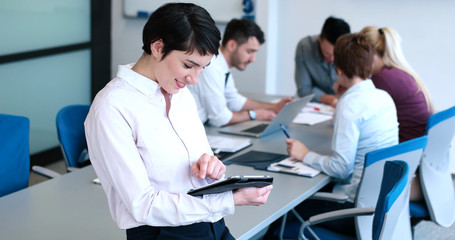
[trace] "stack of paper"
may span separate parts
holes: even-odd
[[[225,152],[236,152],[251,145],[252,144],[250,140],[251,139],[243,138],[231,137],[223,136],[219,136],[207,135],[210,147],[213,149],[214,153]]]
[[[316,113],[320,114],[333,115],[335,110],[333,107],[326,104],[311,102],[309,102],[302,110],[302,112],[307,112]]]
[[[326,121],[332,119],[332,117],[334,113],[334,108],[330,106],[325,104],[309,102],[296,117],[293,121],[294,123],[299,124],[303,124],[312,125]]]
[[[282,172],[294,174],[309,177],[313,177],[320,173],[320,171],[313,168],[307,165],[306,165],[301,161],[293,161],[289,159],[291,158],[287,158],[279,162],[273,163],[267,168],[267,170],[277,172]]]

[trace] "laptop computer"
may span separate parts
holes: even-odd
[[[280,124],[287,126],[292,123],[293,120],[306,104],[313,98],[314,94],[312,94],[299,99],[296,99],[292,102],[286,104],[276,116],[272,121],[259,121],[255,120],[243,122],[236,124],[220,128],[219,132],[224,133],[238,135],[246,136],[255,137],[259,138],[277,131],[280,131]]]

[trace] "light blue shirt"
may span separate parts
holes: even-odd
[[[338,102],[336,109],[334,120],[334,132],[332,140],[332,148],[333,154],[329,156],[320,155],[314,152],[308,153],[303,160],[304,163],[312,167],[320,170],[330,176],[339,179],[332,192],[347,195],[350,202],[354,202],[355,196],[363,171],[365,154],[371,151],[398,144],[398,124],[396,111],[394,103],[391,97],[384,91],[375,88],[371,80],[364,80],[348,89]]]

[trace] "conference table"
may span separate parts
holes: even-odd
[[[86,167],[0,198],[0,239],[45,239],[49,240],[66,239],[126,239],[125,231],[118,228],[110,215],[106,197],[100,185],[92,183],[96,175],[91,165]],[[274,188],[271,193],[266,204],[259,206],[237,206],[234,214],[225,217],[226,223],[235,239],[251,239],[274,221],[327,184],[331,180],[328,176],[322,173],[312,178],[258,170],[251,167],[231,164],[227,166],[226,176],[239,175],[269,175],[274,177]],[[310,149],[322,154],[331,154],[330,141],[332,134],[332,127],[329,121],[312,126],[291,124],[289,131],[291,136],[304,142]],[[253,150],[286,154],[285,138],[282,132],[276,132],[259,139],[251,139],[254,144],[231,157]],[[208,127],[207,134],[218,134],[217,129]]]
[[[237,206],[234,214],[225,217],[225,221],[235,239],[249,239],[266,228],[274,221],[286,213],[330,182],[330,178],[326,175],[322,173],[312,178],[280,173],[258,170],[251,167],[232,164],[227,166],[226,176],[239,175],[269,175],[274,178],[273,189],[266,204],[259,206]],[[333,127],[328,121],[317,125],[311,126],[292,124],[288,129],[291,136],[304,142],[308,148],[322,154],[331,154],[331,148],[330,148]],[[233,158],[251,150],[287,154],[285,140],[285,135],[279,131],[258,139],[251,139],[253,144],[248,148],[230,157]],[[208,134],[212,134],[217,130],[211,129],[206,129]]]

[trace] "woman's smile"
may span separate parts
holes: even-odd
[[[180,82],[180,81],[176,79],[176,81],[175,79],[177,87],[182,88],[184,88],[186,85],[186,83]]]

